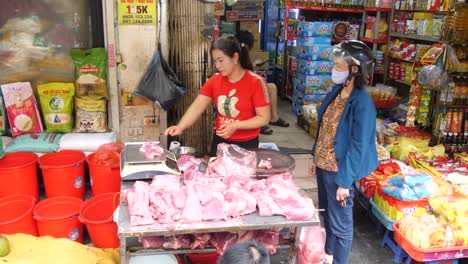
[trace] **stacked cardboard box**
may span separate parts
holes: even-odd
[[[297,60],[297,74],[294,80],[294,90],[292,111],[297,115],[301,114],[301,109],[304,104],[315,104],[321,101],[329,91],[333,84],[331,80],[331,72],[334,64],[329,59],[329,55],[331,51],[331,40],[333,27],[332,22],[312,22],[300,21],[298,25],[298,31],[297,44],[295,53]]]

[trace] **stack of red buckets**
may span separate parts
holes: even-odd
[[[46,154],[40,157],[33,153],[27,152],[10,153],[0,160],[0,218],[0,234],[11,234],[22,233],[37,236],[51,236],[57,238],[66,238],[81,243],[83,242],[83,224],[85,224],[94,247],[105,248],[119,248],[119,240],[117,234],[117,226],[113,219],[113,213],[119,202],[120,178],[120,170],[118,165],[104,165],[93,160],[95,152],[87,157],[82,151],[65,150]],[[84,202],[85,194],[85,159],[88,165],[91,184],[92,197]],[[39,202],[39,187],[38,168],[42,173],[46,198]]]

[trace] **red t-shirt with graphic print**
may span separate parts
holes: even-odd
[[[225,123],[235,122],[243,120],[247,120],[256,116],[255,108],[263,107],[269,105],[268,89],[266,83],[262,77],[250,71],[245,71],[244,75],[238,82],[232,83],[225,77],[217,73],[206,82],[200,90],[200,94],[213,98],[218,113],[215,124],[215,129],[219,130],[221,125]],[[245,141],[257,138],[261,128],[248,130],[238,130],[226,140],[235,141]]]

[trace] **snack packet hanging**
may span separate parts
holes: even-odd
[[[75,90],[73,83],[47,83],[49,84],[38,85],[38,92],[47,133],[52,133],[56,132],[63,133],[70,133],[73,129],[73,98]]]

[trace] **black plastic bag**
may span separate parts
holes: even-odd
[[[161,48],[159,44],[152,61],[138,86],[139,93],[153,101],[157,101],[166,112],[173,107],[177,102],[186,92],[186,90],[182,83],[161,55]]]

